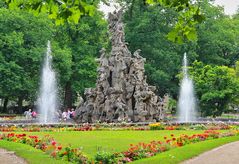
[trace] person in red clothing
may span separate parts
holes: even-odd
[[[32,114],[32,118],[34,118],[34,120],[37,116],[37,115],[36,111],[33,111]]]

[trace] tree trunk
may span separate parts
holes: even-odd
[[[65,86],[65,90],[64,105],[65,107],[70,108],[72,107],[72,90],[71,85],[72,85],[70,81],[68,81]]]
[[[22,113],[23,113],[22,108],[23,102],[23,98],[22,97],[18,97],[18,102],[17,103],[18,107],[17,108],[17,112]]]
[[[9,99],[7,97],[4,99],[3,110],[2,112],[5,113],[7,112],[7,107]]]

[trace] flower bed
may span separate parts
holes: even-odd
[[[89,131],[93,130],[92,126],[88,125],[84,126],[78,127],[65,127],[61,128],[51,127],[39,127],[35,126],[29,127],[19,127],[15,126],[7,127],[0,127],[0,131],[3,132],[55,132],[72,131]]]
[[[52,132],[73,131],[90,131],[94,130],[99,131],[105,130],[104,131],[108,130],[111,131],[117,130],[115,131],[123,131],[125,130],[130,131],[130,130],[134,131],[155,130],[234,130],[239,129],[239,125],[231,125],[223,123],[217,124],[210,123],[208,124],[197,124],[189,125],[191,124],[183,125],[178,124],[174,125],[169,125],[162,123],[154,123],[146,125],[136,124],[131,124],[117,123],[119,124],[114,123],[110,123],[107,125],[103,123],[101,124],[92,124],[74,125],[73,127],[69,127],[66,125],[59,125],[41,126],[37,125],[27,126],[22,125],[20,126],[11,126],[3,125],[0,127],[0,131],[5,132]]]
[[[86,163],[88,162],[88,158],[82,153],[80,149],[74,149],[69,146],[69,147],[62,148],[61,144],[57,143],[53,138],[48,135],[46,135],[42,138],[37,137],[39,136],[33,135],[20,134],[10,133],[4,133],[0,135],[0,140],[4,140],[14,142],[25,144],[29,145],[37,149],[39,149],[56,159],[62,159],[66,160],[70,162],[79,163]]]
[[[151,123],[153,124],[149,124],[150,131],[151,130],[232,130],[239,129],[239,126],[235,125],[229,125],[224,123],[218,124],[210,124],[212,123],[207,124],[203,124],[187,125],[178,125],[180,124],[172,125],[167,125],[160,123]]]
[[[117,163],[125,163],[144,158],[147,158],[174,148],[183,146],[189,144],[200,142],[205,140],[231,136],[239,135],[239,130],[230,131],[223,133],[218,132],[214,130],[207,130],[203,132],[205,133],[190,135],[192,136],[186,135],[182,135],[176,138],[174,134],[164,137],[164,140],[160,141],[152,141],[148,143],[143,143],[143,142],[136,144],[131,144],[127,151],[115,153],[103,152],[100,151],[96,154],[94,159],[90,159],[85,156],[80,149],[74,149],[69,146],[64,148],[51,137],[47,135],[41,138],[35,135],[31,135],[10,133],[6,133],[0,134],[0,140],[4,140],[26,144],[27,144],[37,149],[39,149],[56,159],[63,159],[75,163],[100,163],[104,164]]]
[[[239,135],[239,131],[232,131],[224,133],[221,133],[214,130],[207,130],[203,132],[205,133],[199,134],[195,134],[191,136],[185,135],[181,135],[181,136],[177,138],[172,133],[169,137],[165,136],[163,141],[152,141],[149,143],[142,143],[134,144],[136,145],[131,144],[129,149],[126,151],[117,154],[119,158],[120,156],[119,160],[124,163],[130,162],[136,160],[153,156],[157,154],[174,148],[183,146],[188,144],[195,143],[203,141],[210,139],[213,139],[225,137]]]

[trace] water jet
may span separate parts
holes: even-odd
[[[178,121],[181,122],[191,122],[196,121],[196,104],[194,91],[193,82],[191,78],[190,78],[188,74],[187,57],[186,53],[184,54],[183,63],[183,78],[181,82],[180,91],[179,102],[178,100],[179,117]]]

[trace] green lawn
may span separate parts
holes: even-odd
[[[201,133],[204,131],[192,130],[180,130],[170,131],[162,130],[160,131],[97,131],[65,132],[28,132],[28,134],[36,135],[41,136],[48,134],[56,139],[60,143],[66,146],[70,144],[74,147],[82,147],[84,153],[90,157],[94,156],[99,148],[106,151],[111,152],[118,152],[123,151],[127,149],[131,143],[148,142],[154,140],[163,140],[164,135],[168,137],[173,133],[176,137],[182,134],[187,134],[189,135]],[[179,162],[190,158],[203,152],[214,148],[223,144],[239,140],[239,136],[234,137],[228,137],[214,140],[210,140],[194,144],[188,145],[165,152],[158,155],[154,157],[137,161],[134,163],[153,163],[170,163],[179,163]],[[54,160],[39,150],[34,149],[27,145],[20,144],[4,141],[0,141],[0,146],[9,150],[15,151],[20,156],[26,159],[31,163],[37,163],[37,161],[44,161],[45,164],[52,163],[60,163],[63,161],[57,161],[53,162]],[[17,144],[17,146],[13,145]]]
[[[33,164],[66,164],[69,162],[58,160],[56,160],[51,157],[47,154],[43,153],[41,150],[37,149],[34,148],[28,145],[17,143],[5,141],[0,141],[0,147],[8,150],[13,151],[20,157],[24,158],[28,163]]]
[[[193,144],[190,144],[182,147],[176,148],[171,150],[157,155],[153,157],[136,161],[132,162],[132,164],[176,164],[196,156],[204,152],[220,146],[231,142],[238,141],[239,141],[239,136],[234,136],[232,137],[228,137],[217,139],[205,141]]]
[[[178,136],[181,134],[190,134],[188,135],[194,134],[201,133],[204,131],[186,130],[188,131],[182,130],[169,131],[165,130],[161,130],[159,131],[84,131],[78,132],[74,131],[70,132],[38,132],[30,133],[36,135],[43,136],[44,134],[48,134],[54,138],[60,143],[64,146],[66,146],[70,144],[74,147],[81,147],[83,148],[83,152],[87,154],[89,157],[93,157],[96,153],[98,149],[104,150],[108,152],[118,152],[126,150],[129,146],[131,144],[135,144],[141,142],[148,142],[154,140],[163,140],[164,135],[165,136],[169,137],[171,133],[172,134],[176,135],[174,136]]]

